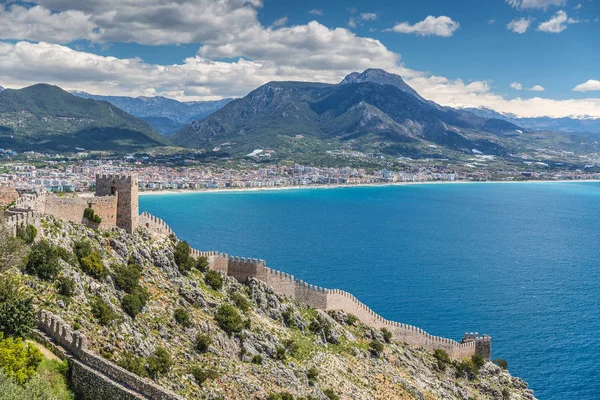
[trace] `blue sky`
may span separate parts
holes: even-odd
[[[36,0],[30,3],[0,1],[0,86],[21,87],[41,80],[67,88],[105,94],[134,95],[163,95],[184,100],[192,100],[239,96],[270,80],[313,80],[336,82],[349,72],[370,67],[382,68],[400,74],[425,97],[443,104],[486,106],[527,116],[600,115],[600,0],[470,0],[454,1],[432,0],[406,1],[378,0],[367,1],[197,0],[100,0],[93,2],[74,0]]]

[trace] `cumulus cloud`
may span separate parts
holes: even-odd
[[[407,22],[403,22],[396,25],[389,30],[399,33],[414,34],[421,36],[430,36],[432,35],[444,37],[449,37],[453,35],[456,30],[460,27],[460,23],[453,21],[450,17],[444,16],[437,17],[429,16],[423,20],[412,25]]]
[[[520,34],[522,34],[526,32],[533,21],[535,19],[531,18],[520,18],[512,21],[507,24],[507,29],[513,32]]]
[[[313,9],[308,12],[308,13],[314,15],[323,16],[324,14],[324,12],[322,10],[318,9]]]
[[[514,82],[510,84],[510,86],[511,88],[517,90],[522,90],[523,88],[522,84],[518,82]]]
[[[376,13],[361,13],[360,15],[360,19],[363,20],[367,21],[371,20],[372,21],[376,20],[378,16],[377,15]]]
[[[149,45],[157,45],[206,42],[225,35],[234,36],[248,29],[260,25],[257,19],[257,9],[262,7],[262,0],[143,0],[103,0],[91,1],[69,0],[30,0],[37,6],[30,8],[16,5],[8,6],[0,6],[0,38],[4,39],[43,40],[61,43],[66,43],[79,39],[101,42],[132,42]]]
[[[545,9],[551,6],[563,6],[567,4],[567,0],[505,0],[511,6],[518,9]]]
[[[540,31],[550,33],[559,33],[565,30],[568,24],[573,24],[581,22],[575,19],[569,18],[565,11],[562,10],[555,13],[554,16],[547,21],[543,22],[538,26],[537,30]]]
[[[591,79],[586,82],[578,85],[572,90],[579,92],[594,91],[600,91],[600,81]]]
[[[159,95],[184,100],[203,100],[242,96],[266,82],[281,80],[315,81],[337,83],[348,73],[364,69],[360,62],[333,69],[326,65],[322,69],[299,65],[282,65],[278,62],[240,59],[234,62],[214,61],[197,55],[186,59],[180,64],[166,65],[150,64],[136,58],[124,59],[96,55],[56,44],[20,42],[14,44],[0,42],[0,74],[3,78],[3,86],[18,88],[41,82],[51,83],[69,90],[80,90],[104,95],[150,96]],[[379,61],[374,59],[367,64],[373,67],[380,67],[403,76],[407,82],[424,97],[448,106],[487,106],[503,112],[510,112],[523,116],[545,116],[590,115],[600,117],[600,99],[557,100],[537,98],[529,99],[507,99],[493,93],[489,83],[485,81],[464,82],[431,75],[408,69],[397,63],[397,58],[390,60],[384,58]]]
[[[273,26],[277,27],[282,26],[287,24],[288,18],[289,17],[285,16],[278,19],[273,22]]]
[[[539,85],[535,85],[528,90],[533,91],[545,91],[545,88],[543,86]]]

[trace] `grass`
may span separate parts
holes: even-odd
[[[74,399],[74,395],[69,391],[67,383],[68,365],[66,361],[51,360],[47,358],[45,358],[38,368],[38,375],[48,382],[50,387],[50,393],[54,398],[62,400],[70,400]]]

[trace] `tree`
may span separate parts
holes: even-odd
[[[148,371],[151,377],[155,379],[160,376],[168,373],[172,367],[173,363],[171,356],[166,349],[162,347],[158,347],[153,354],[147,359],[148,365]]]
[[[210,270],[206,272],[204,279],[207,285],[209,285],[212,289],[216,290],[220,290],[222,288],[223,284],[223,277],[219,272],[212,270]]]
[[[43,359],[41,352],[34,344],[26,343],[20,338],[16,339],[12,338],[5,338],[0,332],[0,369],[9,377],[13,379],[19,384],[23,384],[36,374],[37,368]]]
[[[28,273],[36,275],[42,280],[51,281],[57,277],[61,270],[60,258],[58,252],[55,247],[50,244],[47,240],[42,240],[33,246],[25,269]]]
[[[232,306],[227,304],[223,304],[218,308],[216,313],[215,318],[217,322],[222,329],[229,334],[237,333],[241,332],[244,328],[244,323],[241,316],[237,310],[237,309]]]
[[[17,236],[25,242],[25,243],[29,244],[33,243],[37,235],[37,230],[34,226],[29,224],[25,228],[21,227],[17,229]]]
[[[28,294],[24,291],[24,288],[16,275],[6,274],[0,274],[0,329],[5,335],[17,337],[22,337],[28,334],[31,328],[35,326],[36,318],[32,300]]]
[[[192,264],[190,258],[191,249],[188,243],[183,241],[177,243],[175,247],[174,258],[175,262],[179,268],[180,272],[186,272],[190,270],[193,265]]]

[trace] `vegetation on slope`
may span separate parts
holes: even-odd
[[[35,292],[26,290],[27,308],[39,307],[49,310],[86,335],[92,350],[141,376],[147,377],[187,398],[318,399],[363,399],[386,398],[394,399],[509,398],[533,398],[525,383],[495,365],[475,359],[458,362],[392,341],[388,332],[375,330],[343,312],[322,313],[282,298],[260,282],[253,281],[243,284],[206,268],[206,260],[191,258],[188,247],[170,238],[156,237],[141,229],[132,236],[122,231],[101,232],[44,216],[34,248],[42,246],[58,257],[59,269],[54,271],[55,258],[49,257],[52,273],[43,265],[25,269],[26,260],[8,274],[23,287],[35,288]],[[133,313],[126,299],[140,292],[144,293]],[[95,266],[88,265],[93,253]]]
[[[108,102],[79,98],[55,86],[39,84],[18,90],[7,89],[0,93],[0,147],[16,149],[28,149],[72,151],[76,148],[91,150],[112,150],[125,151],[142,148],[164,145],[165,141],[148,123],[125,112]]]

